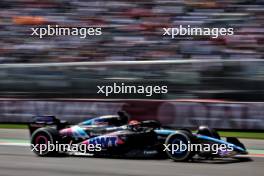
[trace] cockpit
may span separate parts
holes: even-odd
[[[91,126],[89,125],[104,126],[119,126],[128,124],[129,120],[129,116],[126,112],[122,111],[120,111],[119,110],[118,115],[107,115],[98,117],[91,119],[85,121],[80,123],[79,125],[86,125]]]

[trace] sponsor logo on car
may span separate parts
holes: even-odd
[[[109,147],[118,146],[119,144],[123,144],[124,142],[116,136],[100,136],[98,137],[92,138],[86,141],[86,143],[91,144],[99,144],[103,147]]]

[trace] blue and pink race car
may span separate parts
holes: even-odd
[[[117,115],[110,115],[93,118],[80,123],[76,125],[70,125],[65,121],[60,120],[53,116],[41,116],[33,117],[33,121],[29,125],[31,137],[31,149],[39,156],[55,156],[62,153],[67,154],[81,153],[85,152],[95,156],[112,157],[132,157],[139,158],[159,157],[170,158],[175,161],[188,161],[193,158],[206,159],[233,157],[247,154],[246,147],[236,138],[227,136],[226,140],[222,140],[216,131],[205,126],[200,126],[195,134],[187,129],[182,129],[176,130],[163,128],[159,122],[152,120],[142,121],[130,120],[129,115],[125,112],[120,111]],[[44,145],[53,145],[63,144],[69,146],[59,150],[52,150]],[[84,151],[82,146],[87,146]]]

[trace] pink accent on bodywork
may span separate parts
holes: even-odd
[[[70,128],[72,127],[60,130],[59,134],[60,133],[62,135],[71,136],[72,135],[72,131],[74,131]]]

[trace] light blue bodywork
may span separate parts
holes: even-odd
[[[233,144],[220,139],[215,139],[217,138],[210,137],[203,135],[197,134],[193,134],[197,139],[210,142],[219,144],[223,144],[228,145],[241,152],[246,152],[246,150],[238,146]],[[177,132],[177,130],[160,129],[156,129],[158,130],[154,130],[157,134],[162,135],[167,135],[167,136],[169,135]]]

